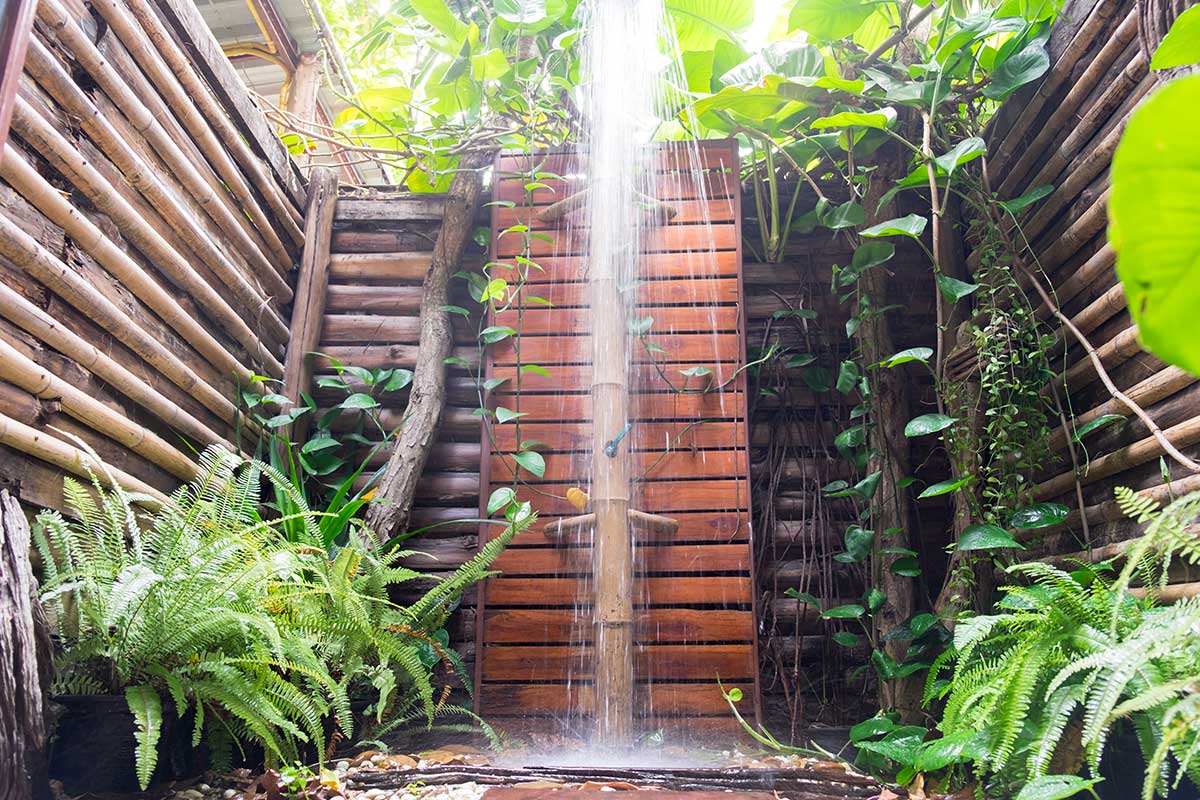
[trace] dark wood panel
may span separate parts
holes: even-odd
[[[731,510],[745,511],[750,497],[748,480],[744,478],[739,479],[683,481],[671,483],[643,483],[635,486],[633,492],[633,506],[642,509],[653,509],[655,513],[669,514],[674,511]],[[539,512],[546,515],[571,515],[579,512],[565,499],[565,491],[575,484],[547,484],[536,487],[518,486],[517,496],[520,501],[530,501]]]
[[[727,544],[746,541],[749,537],[750,524],[743,512],[728,511],[706,512],[672,512],[680,527],[672,534],[642,533],[640,541],[645,542],[707,542]],[[544,546],[551,542],[543,533],[544,526],[561,518],[557,516],[539,516],[538,523],[532,528],[518,535],[513,543],[513,547]],[[500,532],[500,526],[487,525],[483,534],[488,540]],[[478,517],[478,512],[472,510],[457,517],[438,515],[436,520],[472,517]],[[590,533],[582,531],[573,544],[590,544]]]
[[[754,635],[754,621],[752,612],[739,610],[652,609],[636,613],[635,634],[639,642],[662,644],[698,642],[750,642]],[[592,640],[592,622],[589,614],[577,615],[568,610],[526,609],[485,609],[482,629],[485,643],[584,643]]]

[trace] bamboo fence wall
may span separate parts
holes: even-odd
[[[292,294],[288,279],[301,243],[302,185],[278,139],[251,102],[193,5],[173,0],[96,0],[90,5],[41,0],[0,171],[0,473],[25,503],[59,508],[62,472],[81,474],[87,461],[80,439],[106,462],[119,482],[157,498],[196,472],[193,451],[214,442],[232,443],[239,434],[239,393],[255,374],[279,379],[288,335],[284,313]]]
[[[1156,40],[1144,42],[1139,30],[1139,5],[1131,0],[1076,0],[1066,4],[1051,40],[1052,68],[1043,81],[1007,102],[990,129],[988,175],[1001,198],[1015,197],[1034,187],[1050,183],[1055,191],[1020,218],[1021,233],[1030,241],[1066,315],[1086,335],[1116,387],[1140,404],[1179,450],[1193,459],[1200,453],[1200,388],[1196,378],[1142,350],[1114,269],[1115,255],[1106,238],[1109,165],[1130,112],[1165,78],[1147,70]],[[1096,562],[1117,554],[1138,528],[1122,517],[1113,500],[1113,487],[1127,486],[1163,500],[1200,487],[1200,478],[1169,458],[1160,462],[1164,448],[1103,384],[1084,349],[1070,333],[1058,327],[1059,386],[1065,388],[1077,427],[1108,413],[1129,419],[1085,437],[1077,448],[1081,469],[1076,477],[1066,451],[1068,437],[1059,429],[1052,439],[1058,462],[1037,477],[1037,499],[1063,503],[1072,509],[1066,525],[1029,541],[1032,556],[1075,556]],[[1037,312],[1056,328],[1044,303]],[[1185,583],[1193,580],[1182,570],[1172,580]],[[1083,509],[1076,498],[1076,479],[1082,488]],[[1195,591],[1195,583],[1175,591]]]

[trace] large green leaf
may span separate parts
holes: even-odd
[[[1143,344],[1163,360],[1200,375],[1200,337],[1195,336],[1195,313],[1200,304],[1200,147],[1195,146],[1200,125],[1200,76],[1191,75],[1168,83],[1133,113],[1113,159],[1109,238],[1118,255],[1117,268],[1133,319],[1137,323]]]
[[[673,21],[678,38],[680,51],[712,49],[719,40],[736,41],[738,34],[750,26],[754,19],[754,0],[667,0],[664,7]]]
[[[468,26],[453,13],[445,0],[409,0],[413,10],[438,31],[455,43],[460,43],[466,38]]]
[[[941,481],[931,485],[921,492],[918,496],[919,499],[923,499],[940,496],[954,492],[970,483],[973,479],[971,475],[959,478]]]
[[[932,413],[919,416],[909,421],[904,428],[904,435],[909,438],[919,437],[939,432],[949,427],[959,420],[941,413]]]
[[[550,27],[568,12],[569,4],[564,0],[495,0],[495,9],[499,23],[503,27],[514,30],[518,29],[523,33],[535,33]]]
[[[956,549],[960,551],[972,551],[998,549],[1025,549],[1008,532],[998,526],[990,524],[974,524],[965,529],[960,538]]]
[[[1194,6],[1182,12],[1173,23],[1169,31],[1155,51],[1150,64],[1151,69],[1163,69],[1200,63],[1200,6]]]
[[[887,220],[860,231],[861,237],[872,238],[897,235],[903,235],[912,238],[919,238],[923,233],[927,224],[926,217],[914,214],[909,214],[904,217]]]
[[[896,111],[888,106],[875,112],[859,112],[845,111],[816,119],[811,123],[810,127],[815,130],[821,130],[829,128],[861,127],[875,129],[885,129],[891,126],[897,117]]]
[[[836,40],[852,34],[869,18],[877,6],[873,3],[846,2],[848,0],[797,0],[789,16],[789,29],[794,30],[803,30],[815,39],[826,40]]]
[[[816,47],[803,41],[788,40],[770,45],[720,76],[720,83],[729,86],[747,86],[757,84],[770,74],[790,78],[821,75],[823,67],[822,55]]]
[[[1009,523],[1018,529],[1027,530],[1037,529],[1054,526],[1065,521],[1069,514],[1069,510],[1066,506],[1055,503],[1036,503],[1013,512]]]
[[[1035,40],[1016,53],[1010,56],[997,66],[992,74],[990,83],[984,89],[984,95],[991,99],[1002,100],[1022,86],[1042,76],[1050,68],[1050,60],[1043,41]]]

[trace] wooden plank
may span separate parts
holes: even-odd
[[[332,280],[344,282],[364,280],[395,280],[422,281],[430,265],[431,252],[392,252],[388,253],[332,253],[330,275]]]
[[[695,478],[717,478],[737,473],[742,464],[744,454],[739,450],[691,450],[678,449],[671,451],[643,451],[634,453],[629,467],[634,480],[663,480]],[[522,480],[534,484],[545,482],[570,482],[587,483],[592,473],[590,448],[586,453],[545,455],[545,474],[540,478],[523,470],[520,475]],[[491,458],[492,481],[505,481],[516,472],[516,464],[511,455],[494,453]]]
[[[493,187],[493,199],[506,202],[548,205],[571,195],[587,186],[587,178],[569,176],[563,179],[551,178],[536,181],[544,185],[527,192],[524,187],[526,181],[516,178],[500,178]],[[667,202],[702,197],[711,198],[730,197],[732,190],[726,174],[714,171],[703,173],[698,180],[693,175],[677,173],[662,173],[656,182],[654,194],[656,198]]]
[[[638,278],[647,280],[676,279],[695,280],[701,276],[705,281],[721,277],[738,277],[738,260],[736,252],[727,250],[716,252],[694,251],[674,253],[643,253],[638,259]],[[536,262],[541,269],[530,269],[526,284],[531,287],[549,283],[572,282],[586,283],[586,258],[575,255],[564,254],[538,258]],[[495,262],[515,267],[517,262],[498,256]],[[777,268],[772,280],[765,283],[778,283],[779,277]]]
[[[672,517],[680,522],[679,527],[674,533],[644,533],[640,540],[644,544],[651,542],[706,542],[727,544],[747,541],[750,533],[750,526],[744,512],[725,511],[721,512],[673,512]],[[537,526],[516,536],[512,547],[533,546],[545,546],[551,542],[544,535],[544,525],[555,521],[561,517],[552,515],[540,516]],[[469,514],[464,512],[455,517],[449,514],[431,514],[423,519],[439,521],[446,519],[478,518],[478,512],[473,510]],[[482,535],[488,540],[501,531],[499,526],[488,525]],[[590,533],[582,530],[576,544],[590,545]],[[435,511],[456,511],[450,508]],[[840,542],[840,531],[835,538]]]
[[[723,511],[746,510],[750,496],[748,480],[743,478],[739,479],[683,481],[672,483],[646,483],[635,485],[633,492],[633,507],[643,509],[653,509],[655,513],[668,514],[677,511]],[[517,495],[519,500],[532,502],[540,513],[546,515],[568,516],[579,512],[565,498],[565,491],[575,484],[547,484],[536,487],[518,486]]]
[[[741,341],[737,333],[687,334],[657,333],[652,332],[645,337],[646,341],[662,348],[663,352],[647,352],[645,347],[635,342],[633,358],[636,363],[649,363],[670,361],[706,363],[721,361],[740,361]],[[521,337],[521,363],[547,365],[590,363],[592,359],[591,337],[585,335],[556,337]],[[517,364],[514,340],[510,337],[492,346],[491,357],[497,365]]]
[[[666,332],[737,332],[739,316],[737,307],[698,305],[696,306],[670,307],[642,306],[636,309],[636,317],[643,318],[648,316],[653,318],[650,335]],[[595,314],[588,308],[527,308],[523,312],[513,309],[495,314],[495,324],[509,326],[520,330],[522,337],[545,335],[562,336],[565,331],[583,335],[591,330]]]
[[[3,65],[0,75],[0,155],[7,138],[18,87],[21,81],[22,69],[30,37],[37,4],[36,0],[7,0],[0,9],[0,55]]]
[[[731,222],[735,220],[733,198],[728,196],[708,199],[679,199],[665,202],[676,213],[666,224],[671,225],[693,224],[711,222]],[[495,215],[495,223],[498,228],[505,229],[515,225],[527,225],[533,230],[562,230],[565,226],[563,221],[549,222],[539,219],[539,213],[551,204],[532,205],[522,204],[511,208],[498,208]],[[586,226],[588,222],[586,205],[568,215],[572,226]]]
[[[731,356],[726,360],[716,360],[702,365],[713,371],[712,376],[694,377],[687,381],[680,371],[697,366],[664,359],[660,364],[649,363],[635,364],[631,367],[630,384],[635,393],[665,392],[677,393],[681,390],[688,390],[693,394],[698,390],[720,386],[727,383],[744,364]],[[587,365],[557,365],[549,369],[549,377],[526,371],[521,374],[521,395],[541,393],[560,393],[566,391],[588,392],[591,379],[591,367]],[[508,395],[515,392],[516,365],[494,365],[490,375],[495,378],[507,378],[508,382],[493,389],[492,395]],[[735,387],[731,384],[721,391],[732,391]],[[670,379],[670,384],[663,378],[664,374]]]
[[[755,626],[753,612],[738,610],[650,609],[635,613],[635,634],[639,642],[661,644],[708,642],[750,642],[754,636]],[[589,615],[577,616],[568,610],[524,609],[485,609],[482,639],[487,646],[493,643],[531,643],[565,642],[584,643],[592,640],[592,622]]]
[[[689,279],[641,280],[636,287],[636,307],[678,304],[702,305],[734,304],[739,301],[739,287],[736,278],[714,278],[701,281]],[[526,298],[530,296],[539,297],[550,302],[554,308],[587,307],[589,303],[586,284],[581,282],[562,282],[548,283],[540,282],[535,285],[527,285],[515,302],[516,307],[541,308],[542,304],[530,302]],[[778,299],[771,296],[778,305]]]
[[[723,169],[732,167],[731,158],[733,154],[731,140],[712,140],[686,144],[664,142],[650,145],[654,166],[662,172],[681,171],[688,173],[697,168],[708,169]],[[586,170],[589,159],[586,153],[574,150],[542,151],[529,154],[503,153],[498,157],[497,170],[499,174],[513,173],[523,176],[533,171],[550,172],[561,174],[582,172]],[[638,170],[651,162],[639,158]]]
[[[311,353],[317,349],[321,337],[329,273],[329,251],[338,185],[337,173],[328,167],[314,167],[311,175],[304,224],[304,246],[301,258],[291,319],[290,336],[285,357],[283,380],[283,393],[295,406],[299,406],[301,394],[311,390],[313,368]],[[306,417],[289,425],[282,433],[291,441],[303,441],[308,422]]]
[[[336,214],[339,222],[391,222],[411,220],[441,221],[445,210],[445,194],[403,194],[361,198],[357,197],[343,197],[338,199]]]
[[[720,223],[711,225],[685,225],[658,227],[643,234],[643,253],[666,253],[689,252],[705,253],[715,250],[736,250],[739,244],[737,225],[732,223]],[[511,258],[521,254],[533,257],[576,254],[584,251],[587,246],[587,230],[575,228],[562,230],[550,241],[535,237],[528,244],[528,252],[518,237],[510,236],[500,239],[496,246],[496,259]]]
[[[696,449],[733,448],[743,446],[745,439],[744,425],[741,421],[695,424],[690,421],[676,422],[645,422],[635,425],[625,440],[632,450]],[[538,449],[543,453],[591,451],[592,435],[584,426],[550,423],[523,421],[520,430],[520,441],[535,440],[546,444]],[[513,452],[518,444],[516,427],[511,425],[494,426],[495,448],[500,452]]]
[[[703,576],[699,577],[649,577],[638,580],[634,588],[636,606],[716,605],[731,606],[746,605],[753,589],[748,576]],[[487,591],[489,607],[558,606],[583,606],[591,603],[592,595],[590,580],[574,578],[521,578],[502,577],[489,580]]]
[[[551,713],[572,713],[589,715],[595,712],[594,687],[590,684],[573,683],[565,684],[485,684],[480,687],[480,706],[486,715],[526,715],[530,709]],[[728,712],[728,706],[717,682],[694,684],[638,684],[635,689],[635,713],[641,716],[668,716],[681,717]],[[753,695],[753,682],[726,684],[726,691],[733,687],[740,688],[748,697]]]
[[[636,564],[637,574],[677,573],[745,572],[749,570],[751,558],[749,547],[745,543],[733,544],[671,544],[641,547],[637,550]],[[510,548],[499,556],[492,566],[508,577],[539,575],[547,576],[580,575],[590,573],[592,569],[592,550],[588,547],[549,546],[542,548]]]
[[[644,678],[672,678],[676,680],[695,680],[719,675],[723,679],[735,680],[752,678],[757,670],[750,644],[706,645],[663,645],[643,644],[634,647],[635,673]],[[590,646],[525,646],[489,645],[485,650],[483,680],[519,680],[523,681],[581,679],[590,678],[592,667],[592,650]]]
[[[701,420],[734,420],[744,416],[744,402],[741,393],[726,391],[700,394],[680,394],[667,392],[641,393],[631,396],[630,417],[636,425],[642,421],[684,420],[690,422]],[[570,421],[586,421],[592,418],[592,397],[583,394],[561,395],[525,395],[501,398],[497,404],[528,415],[522,422],[544,422],[549,420]],[[555,447],[553,439],[547,439],[551,446]]]
[[[421,289],[420,285],[404,286],[335,284],[328,287],[326,303],[327,309],[331,313],[350,312],[365,314],[405,314],[416,316],[419,312]]]

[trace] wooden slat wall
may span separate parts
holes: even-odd
[[[1003,198],[1014,197],[1037,185],[1052,184],[1056,190],[1022,217],[1022,225],[1054,287],[1063,310],[1091,340],[1116,385],[1140,403],[1182,452],[1194,459],[1200,454],[1200,386],[1195,378],[1140,349],[1114,269],[1114,254],[1106,239],[1106,203],[1112,154],[1131,111],[1161,80],[1147,69],[1148,57],[1139,44],[1136,4],[1131,0],[1078,0],[1066,4],[1051,41],[1053,68],[1040,85],[1009,101],[997,118],[989,136],[989,175]],[[1087,436],[1080,451],[1084,510],[1075,498],[1075,479],[1065,453],[1066,437],[1057,430],[1052,441],[1059,460],[1038,477],[1038,499],[1064,503],[1073,510],[1067,526],[1031,541],[1034,555],[1081,553],[1128,539],[1138,528],[1122,517],[1112,500],[1115,485],[1148,491],[1163,501],[1169,498],[1158,461],[1162,451],[1142,423],[1132,418],[1127,424]],[[1108,412],[1130,417],[1129,411],[1106,392],[1077,342],[1065,331],[1059,334],[1065,345],[1065,383],[1077,426]],[[1166,462],[1175,495],[1200,487],[1200,478],[1168,458]]]
[[[666,351],[653,357],[635,344],[633,428],[628,437],[634,474],[644,476],[634,488],[633,508],[678,518],[680,529],[670,537],[639,542],[637,553],[637,711],[643,728],[686,728],[702,717],[705,728],[730,720],[716,678],[755,697],[755,623],[750,540],[745,375],[740,373],[725,389],[704,394],[673,393],[657,370],[682,383],[679,370],[695,364],[713,368],[720,383],[744,364],[736,154],[729,142],[707,142],[699,150],[712,203],[696,202],[697,188],[681,168],[687,161],[673,147],[662,150],[659,195],[679,211],[670,223],[657,229],[644,246],[636,314],[654,318],[649,339]],[[542,517],[537,528],[522,535],[495,564],[504,574],[486,583],[478,629],[478,708],[484,716],[525,729],[539,724],[585,735],[594,709],[591,680],[590,544],[586,541],[553,545],[542,535],[542,523],[579,512],[563,498],[568,487],[587,486],[591,443],[590,367],[590,316],[587,300],[583,259],[577,256],[585,231],[538,222],[535,211],[577,190],[571,181],[548,181],[525,201],[522,157],[501,157],[494,197],[514,200],[518,207],[493,211],[493,234],[519,221],[549,235],[553,241],[533,240],[534,257],[546,271],[533,270],[523,294],[548,298],[552,309],[521,298],[520,363],[544,365],[552,377],[522,372],[520,396],[511,380],[495,389],[491,402],[525,413],[518,438],[545,441],[546,474],[516,490]],[[518,443],[515,424],[498,425],[485,468],[489,490],[512,483],[511,455]],[[512,341],[489,348],[487,369],[490,377],[515,377],[518,363]],[[495,237],[493,258],[504,263],[520,254],[519,236]],[[541,168],[564,175],[585,172],[569,155],[549,155]],[[497,314],[494,323],[516,326],[516,309]]]
[[[289,280],[300,243],[299,227],[304,201],[300,180],[278,141],[240,84],[202,112],[174,103],[181,90],[162,59],[179,56],[193,87],[214,87],[214,76],[231,70],[206,28],[179,24],[199,17],[193,5],[170,9],[156,0],[95,9],[75,0],[62,5],[41,3],[10,135],[0,166],[0,345],[0,473],[26,504],[60,508],[62,473],[81,472],[84,457],[73,436],[78,436],[114,467],[125,484],[166,493],[192,473],[192,448],[236,437],[239,382],[256,373],[278,378],[285,346]],[[139,9],[157,22],[145,28],[134,16]],[[263,123],[257,132],[241,124],[247,118]],[[252,220],[246,198],[263,212]],[[158,33],[162,47],[146,45]]]

